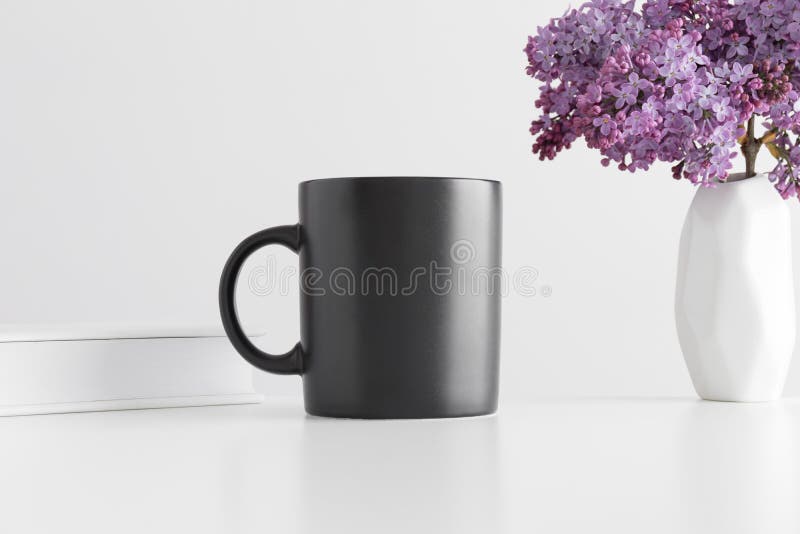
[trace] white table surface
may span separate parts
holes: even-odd
[[[272,399],[261,405],[174,409],[0,418],[0,532],[85,533],[155,532],[400,533],[540,532],[545,533],[797,533],[800,529],[800,400],[760,405],[707,403],[691,399],[546,400],[528,404],[505,404],[495,417],[432,421],[353,421],[307,417],[297,401]]]

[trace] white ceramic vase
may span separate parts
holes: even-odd
[[[787,206],[763,174],[753,178],[721,184],[714,188],[699,188],[687,213],[680,243],[675,310],[677,329],[681,347],[697,394],[707,400],[751,402],[775,400],[781,396],[791,359],[795,341],[795,312],[789,215]]]

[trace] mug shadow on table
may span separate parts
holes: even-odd
[[[499,422],[497,417],[432,420],[359,420],[333,419],[305,416],[295,406],[274,410],[281,418],[266,423],[260,411],[240,410],[242,420],[235,424],[238,431],[224,452],[220,503],[226,531],[233,533],[278,531],[285,532],[403,532],[497,532],[503,516],[499,459]]]
[[[495,532],[501,515],[499,508],[500,495],[498,465],[498,422],[496,417],[439,420],[401,421],[335,421],[310,417],[304,423],[302,481],[300,491],[309,512],[301,517],[303,531],[316,533],[349,527],[377,532]]]

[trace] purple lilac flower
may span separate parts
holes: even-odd
[[[590,0],[538,29],[525,48],[528,58],[527,73],[542,84],[536,103],[542,115],[532,122],[530,131],[535,137],[533,152],[543,159],[551,159],[580,138],[601,153],[601,163],[632,172],[648,169],[655,161],[671,162],[674,177],[709,186],[726,179],[738,150],[737,139],[745,133],[741,125],[755,116],[761,117],[764,127],[775,134],[774,144],[781,157],[770,175],[781,196],[800,196],[800,34],[800,0],[645,0],[638,10],[632,0]]]
[[[721,100],[717,95],[717,87],[713,85],[706,85],[700,88],[697,102],[700,107],[705,110],[709,110],[712,109],[715,103]]]
[[[800,41],[800,17],[793,19],[793,21],[788,25],[787,30],[791,39],[795,41]]]
[[[697,67],[707,65],[707,60],[702,53],[692,48],[687,54],[685,58],[688,66],[690,67],[693,72]]]
[[[736,34],[731,39],[731,44],[726,55],[726,58],[729,59],[736,57],[745,56],[749,53],[749,49],[746,45],[751,40],[747,37],[743,37]]]
[[[593,123],[595,127],[599,127],[603,136],[609,136],[612,132],[616,130],[617,126],[616,122],[607,114],[606,114],[601,117],[594,119]]]
[[[718,122],[726,122],[726,118],[730,111],[730,97],[725,97],[716,99],[712,104],[711,109],[715,116]]]
[[[779,2],[773,0],[769,0],[765,2],[761,2],[760,9],[760,13],[765,16],[770,18],[775,17],[779,14]]]
[[[638,91],[629,84],[621,86],[621,89],[613,89],[612,93],[616,98],[615,107],[618,109],[635,104],[637,99]]]
[[[693,48],[694,42],[693,38],[689,35],[684,35],[678,39],[673,37],[667,40],[665,52],[665,59],[670,60],[681,59]]]
[[[738,83],[742,81],[746,81],[750,79],[753,75],[753,66],[754,65],[750,64],[743,66],[738,62],[733,64],[733,68],[729,76],[730,82],[734,83]],[[727,66],[727,62],[725,65]]]

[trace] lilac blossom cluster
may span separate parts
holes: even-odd
[[[727,180],[738,150],[745,154],[748,176],[752,174],[758,149],[764,144],[779,162],[769,176],[783,197],[800,196],[800,67],[800,0],[647,0],[637,10],[634,0],[592,0],[552,21],[527,40],[528,74],[543,83],[536,104],[542,113],[529,129],[535,137],[533,152],[543,159],[551,159],[582,136],[589,147],[600,150],[603,166],[614,162],[622,171],[646,170],[656,161],[671,162],[674,177],[707,186]],[[767,133],[755,138],[754,126],[758,116]]]

